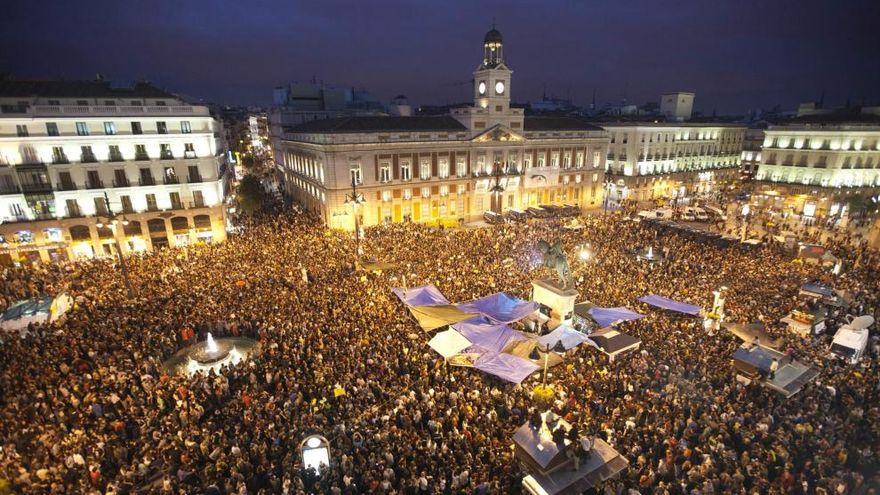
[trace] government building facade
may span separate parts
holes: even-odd
[[[494,28],[484,37],[482,61],[474,73],[474,105],[455,109],[445,116],[355,116],[318,120],[284,128],[272,138],[276,163],[284,173],[286,190],[295,200],[319,215],[331,228],[354,229],[356,214],[361,225],[408,221],[451,225],[480,218],[486,211],[502,212],[545,204],[572,204],[584,209],[601,206],[608,135],[602,128],[571,117],[525,117],[523,109],[511,107],[512,72],[505,62],[502,35]]]
[[[206,107],[189,105],[174,96],[145,82],[124,88],[112,87],[104,81],[6,81],[0,82],[0,264],[73,259],[115,255],[118,246],[123,254],[199,242],[219,242],[226,238],[224,190],[220,167],[224,158],[218,125]]]

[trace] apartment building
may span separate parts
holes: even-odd
[[[201,242],[215,242],[225,240],[224,190],[221,175],[223,152],[219,143],[219,126],[205,107],[189,105],[173,95],[145,82],[128,87],[114,87],[105,81],[30,81],[0,80],[0,264],[115,255],[117,240],[123,253]]]

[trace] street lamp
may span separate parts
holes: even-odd
[[[121,250],[121,246],[117,234],[117,224],[120,223],[124,226],[128,226],[129,222],[123,214],[118,218],[111,209],[108,195],[104,191],[104,200],[107,212],[107,216],[108,222],[106,223],[99,221],[95,224],[97,228],[102,228],[106,225],[111,230],[114,239],[118,261],[129,298],[133,298],[133,292],[127,269]]]
[[[495,185],[490,190],[494,197],[492,211],[496,213],[500,214],[502,209],[501,201],[501,196],[505,190],[501,183],[501,178],[503,174],[500,163],[496,162],[493,167],[493,174],[495,178]]]
[[[742,214],[741,240],[741,242],[745,242],[747,237],[748,223],[748,216],[750,212],[750,206],[747,202],[742,208],[741,212]]]
[[[552,351],[561,354],[567,351],[561,340],[558,340],[555,345],[551,346],[549,344],[543,345],[537,342],[529,357],[536,360],[541,356],[537,353],[539,351],[544,354],[544,366],[542,382],[542,387],[546,388],[546,381],[549,359],[549,353]]]
[[[351,205],[353,211],[356,242],[356,246],[355,267],[357,267],[358,260],[361,254],[360,229],[360,225],[358,211],[358,207],[366,202],[362,194],[357,191],[357,183],[355,175],[352,175],[351,185],[352,187],[351,193],[346,195],[346,204]]]
[[[579,258],[583,261],[588,261],[592,255],[589,244],[588,244],[581,246],[581,247],[578,254]]]

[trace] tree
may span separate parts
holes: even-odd
[[[265,202],[265,194],[262,185],[257,177],[252,174],[246,174],[239,185],[237,196],[238,205],[239,209],[242,213],[250,215],[262,209]]]
[[[855,217],[860,216],[868,210],[871,205],[869,199],[865,195],[861,194],[857,194],[848,198],[847,202],[849,207],[849,212],[851,217]]]

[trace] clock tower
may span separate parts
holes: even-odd
[[[492,113],[501,112],[506,113],[510,104],[510,83],[512,71],[504,63],[503,42],[501,33],[494,27],[485,34],[483,48],[483,61],[474,73],[475,105],[480,108],[487,109]]]

